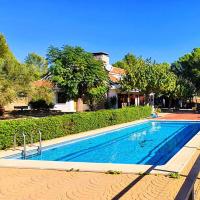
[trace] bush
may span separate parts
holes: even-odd
[[[40,99],[41,100],[33,101],[29,102],[29,107],[30,105],[31,109],[42,110],[50,110],[48,109],[53,108],[53,104],[51,103],[49,103],[44,100]]]
[[[17,144],[21,145],[23,140],[20,133],[25,132],[27,136],[27,143],[31,142],[30,141],[30,134],[32,133],[34,137],[34,142],[38,142],[38,130],[42,131],[42,139],[45,140],[51,139],[68,135],[100,128],[112,125],[128,122],[136,120],[147,117],[151,114],[151,107],[146,106],[144,107],[128,107],[120,109],[112,110],[102,110],[94,112],[89,112],[70,114],[59,116],[54,116],[36,119],[36,118],[21,119],[15,120],[0,121],[0,149],[5,149],[11,147],[13,144],[13,137],[16,132],[17,134]]]

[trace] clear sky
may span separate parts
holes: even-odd
[[[200,0],[97,0],[4,0],[0,0],[0,30],[6,37],[10,47],[18,59],[22,61],[29,52],[35,52],[41,55],[45,56],[47,49],[50,45],[61,46],[65,44],[74,45],[78,45],[92,52],[104,51],[110,53],[111,63],[121,59],[126,53],[131,52],[139,56],[147,57],[151,57],[159,62],[167,61],[172,62],[184,54],[191,51],[194,47],[200,47]]]

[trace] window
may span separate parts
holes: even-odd
[[[58,92],[57,95],[57,103],[66,103],[67,100],[66,95],[66,94],[62,92]]]

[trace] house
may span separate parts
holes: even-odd
[[[129,93],[126,92],[121,90],[120,81],[123,76],[126,73],[124,69],[118,68],[111,65],[110,62],[109,54],[108,54],[104,52],[96,52],[98,53],[93,53],[93,56],[98,60],[99,60],[103,61],[105,69],[107,70],[109,78],[110,78],[110,85],[108,93],[106,95],[107,99],[115,99],[114,103],[113,108],[121,108],[130,105],[136,105],[134,106],[143,105],[144,103],[144,96],[140,94],[139,90],[135,90],[129,91]],[[40,80],[33,82],[33,85],[39,87],[43,86],[52,87],[54,92],[54,106],[53,110],[58,110],[64,112],[76,112],[76,101],[72,100],[71,101],[67,101],[66,96],[62,89],[52,84],[49,80],[48,82],[48,77],[46,77],[42,80]],[[8,110],[14,110],[14,107],[19,106],[27,106],[28,104],[28,98],[23,98],[18,99],[14,102],[5,107],[7,111]],[[83,110],[89,110],[89,106],[84,102],[83,106]],[[101,108],[104,108],[104,105],[102,105]]]
[[[118,68],[115,67],[110,64],[109,54],[108,54],[104,52],[96,52],[98,53],[93,53],[93,56],[98,60],[104,61],[103,62],[106,70],[107,70],[109,78],[110,78],[110,87],[107,96],[108,99],[113,98],[117,99],[116,100],[116,104],[112,107],[116,108],[120,108],[129,105],[136,105],[134,106],[143,105],[144,103],[144,98],[142,94],[141,96],[139,90],[131,90],[128,95],[127,92],[123,92],[119,83],[121,78],[126,73],[124,69]],[[54,90],[55,93],[54,110],[60,110],[63,112],[76,112],[76,103],[74,100],[68,101],[67,102],[64,94],[59,88],[55,87]],[[89,110],[89,107],[85,102],[83,110]]]

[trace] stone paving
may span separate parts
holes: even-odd
[[[124,199],[129,200],[133,199],[142,200],[148,199],[165,200],[171,200],[175,198],[185,180],[187,175],[200,153],[199,149],[181,174],[180,179],[173,179],[163,175],[146,175],[126,174],[112,175],[103,173],[81,172],[71,172],[51,170],[13,169],[15,168],[0,168],[0,200],[95,200]],[[169,114],[160,118],[171,119],[196,119],[200,117],[199,115],[191,116]],[[195,185],[195,195],[197,200],[200,200],[200,173]]]
[[[159,119],[174,120],[200,120],[200,114],[186,113],[180,113],[176,114],[178,113],[173,113],[167,114],[163,113],[165,114],[157,119],[159,120]]]

